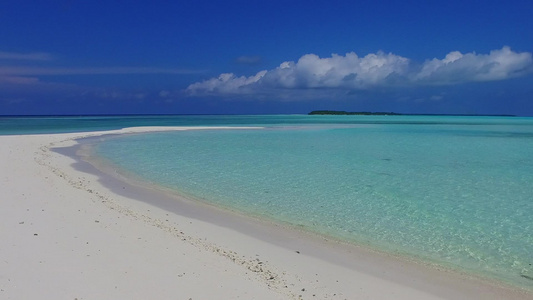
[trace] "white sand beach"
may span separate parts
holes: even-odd
[[[52,150],[56,147],[74,146],[78,138],[98,135],[167,130],[186,130],[182,128],[147,127],[101,132],[35,135],[0,136],[0,299],[270,299],[533,299],[533,294],[462,275],[351,246],[236,214],[136,185],[102,173],[88,164]]]

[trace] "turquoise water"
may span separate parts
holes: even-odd
[[[0,135],[25,134],[40,134],[74,132],[92,131],[111,130],[137,126],[247,126],[251,125],[262,126],[278,126],[286,124],[321,124],[340,123],[368,122],[368,120],[362,119],[325,116],[287,115],[150,115],[142,116],[132,115],[123,115],[119,116],[0,116]]]
[[[232,126],[239,125],[254,124],[259,121],[266,124],[276,122],[283,121],[284,117],[262,116],[227,116],[223,115],[217,116],[189,115],[180,116],[166,115],[159,116],[155,115],[139,116],[133,116],[126,115],[122,116],[0,116],[0,135],[23,134],[42,134],[51,133],[92,131],[111,130],[136,126]],[[297,117],[290,116],[286,116],[291,123],[296,122]]]
[[[144,116],[128,115],[121,115],[117,116],[0,116],[0,135],[23,134],[41,134],[67,132],[75,132],[105,130],[110,130],[138,126],[248,126],[252,125],[259,126],[307,125],[326,124],[406,124],[410,123],[423,125],[438,124],[445,122],[457,124],[472,125],[482,125],[499,124],[503,121],[509,125],[515,124],[521,126],[528,122],[532,122],[531,118],[512,118],[490,117],[474,118],[466,117],[430,116],[419,116],[415,117],[403,116],[318,116],[296,115],[148,115]]]
[[[187,195],[222,206],[284,222],[326,235],[497,279],[528,288],[533,286],[533,256],[533,120],[512,118],[436,117],[336,117],[321,118],[329,122],[312,122],[313,116],[306,122],[274,123],[261,130],[214,130],[156,133],[126,136],[110,139],[98,146],[97,152],[125,169],[149,180]]]
[[[250,214],[284,222],[309,230],[352,242],[497,279],[533,290],[533,253],[533,118],[412,116],[292,116],[121,116],[0,118],[0,134],[43,133],[114,129],[135,126],[265,126],[255,130],[209,130],[140,134],[107,139],[97,147],[98,154],[150,181],[198,199]]]

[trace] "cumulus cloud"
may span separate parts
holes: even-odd
[[[392,54],[387,54],[380,52],[360,57],[356,54],[352,52],[342,56],[334,54],[329,58],[321,58],[313,54],[308,54],[301,57],[296,63],[292,62],[284,62],[277,68],[265,74],[264,79],[266,85],[269,86],[287,88],[341,88],[358,89],[370,87],[392,80],[396,76],[401,76],[407,73],[408,65],[408,59]]]
[[[514,52],[508,47],[504,47],[501,49],[492,51],[488,54],[481,54],[471,53],[463,54],[457,51],[451,52],[442,60],[436,59],[430,60],[425,62],[422,67],[413,77],[413,81],[432,84],[450,84],[473,81],[487,81],[502,80],[521,76],[532,71],[533,62],[531,53],[527,52],[518,53]]]
[[[407,58],[390,53],[378,52],[361,57],[352,51],[343,56],[334,54],[330,57],[322,58],[313,54],[307,54],[301,57],[297,62],[289,61],[283,62],[277,68],[270,70],[263,70],[252,76],[237,76],[232,73],[225,73],[215,78],[191,84],[186,90],[190,95],[215,95],[234,94],[273,93],[283,90],[336,89],[345,90],[367,90],[375,88],[391,86],[446,85],[477,81],[485,81],[502,80],[525,75],[533,70],[533,63],[532,54],[528,52],[516,53],[507,46],[501,49],[492,51],[488,54],[467,53],[463,54],[457,51],[451,52],[442,59],[435,58],[419,64]]]
[[[239,90],[242,91],[248,90],[248,92],[251,92],[252,85],[258,82],[268,71],[259,71],[256,75],[248,77],[243,76],[237,77],[231,73],[224,73],[215,78],[196,83],[190,85],[187,89],[193,95],[197,93],[204,94],[204,93],[209,94],[220,93],[224,94],[231,93],[237,93]]]

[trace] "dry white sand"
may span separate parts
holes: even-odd
[[[343,245],[278,225],[252,219],[149,189],[143,188],[102,173],[87,164],[51,150],[51,148],[76,145],[75,138],[100,135],[104,132],[43,135],[0,136],[0,299],[533,299],[531,293],[492,284],[448,271],[440,270],[351,246]],[[106,132],[111,133],[158,130],[175,130],[180,128],[137,128]]]

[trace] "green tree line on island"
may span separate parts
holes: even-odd
[[[351,112],[343,111],[323,110],[317,110],[309,113],[307,114],[312,115],[403,115],[399,113],[389,112]]]

